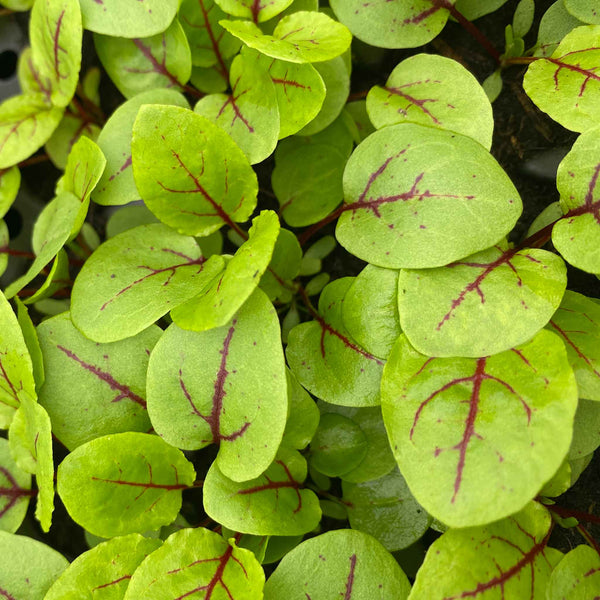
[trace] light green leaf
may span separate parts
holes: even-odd
[[[553,498],[557,497],[565,493],[572,486],[571,467],[568,458],[561,465],[553,476],[542,488],[537,495],[541,497]]]
[[[286,354],[290,368],[301,384],[310,392],[324,401],[347,406],[373,406],[379,404],[379,388],[384,362],[360,347],[349,335],[343,323],[342,314],[343,299],[353,282],[353,278],[343,278],[334,281],[326,286],[319,300],[319,313],[312,314],[315,320],[298,325],[290,332]]]
[[[580,398],[578,404],[574,425],[573,436],[568,456],[570,460],[576,460],[591,455],[600,445],[600,406],[597,402]]]
[[[302,250],[295,234],[285,229],[280,229],[278,237],[274,247],[273,254],[268,268],[263,275],[259,285],[272,301],[277,297],[284,298],[289,298],[293,287],[292,281],[299,275],[302,258]]]
[[[30,499],[35,493],[31,488],[31,475],[19,467],[11,455],[8,441],[0,438],[0,530],[13,534],[19,528],[25,517]]]
[[[19,168],[14,166],[4,171],[0,171],[0,218],[4,217],[12,205],[16,198],[20,188],[21,180],[21,174]]]
[[[556,472],[568,452],[577,402],[577,386],[562,343],[557,335],[542,330],[529,342],[512,350],[484,358],[429,358],[415,351],[404,336],[400,337],[388,360],[382,382],[382,410],[391,445],[403,475],[415,497],[431,515],[451,527],[464,527],[483,524],[502,518],[521,509]]]
[[[491,105],[484,91],[472,74],[458,62],[445,57],[425,54],[419,54],[403,61],[393,70],[384,87],[377,86],[371,89],[367,97],[367,110],[370,118],[377,129],[390,125],[406,122],[418,123],[456,132],[476,140],[488,150],[492,146],[493,118]]]
[[[38,286],[35,292],[24,300],[24,304],[31,304],[43,299],[50,297],[55,294],[58,290],[64,289],[70,281],[69,266],[69,258],[64,248],[59,250],[52,262],[45,280]]]
[[[410,590],[410,585],[406,576],[393,558],[378,541],[366,534],[355,530],[341,529],[323,534],[303,542],[285,556],[267,582],[265,589],[265,600],[279,600],[283,598],[290,600],[330,600],[340,598],[356,600],[373,600],[378,596],[383,599],[407,600]]]
[[[428,268],[444,265],[491,246],[510,231],[521,213],[522,205],[518,192],[492,156],[473,140],[453,133],[415,124],[408,123],[386,127],[374,133],[358,146],[347,164],[344,176],[345,205],[336,230],[336,238],[348,251],[362,259],[382,267],[395,268]]]
[[[44,382],[45,376],[43,362],[43,358],[36,329],[29,315],[27,307],[18,297],[14,299],[17,306],[17,319],[22,332],[25,343],[32,362],[32,371],[35,383],[35,388],[38,392]]]
[[[25,11],[31,9],[32,6],[35,0],[2,0],[1,4],[7,8],[11,10],[18,11]]]
[[[231,600],[262,600],[262,591],[264,583],[264,572],[251,551],[236,546],[231,539],[229,543],[217,534],[202,528],[193,529],[189,528],[171,535],[160,548],[148,556],[135,572],[125,595],[125,600],[171,600],[176,596],[181,599],[194,596],[208,599],[227,598]]]
[[[338,19],[349,28],[354,36],[372,46],[387,48],[410,48],[424,45],[436,37],[444,27],[448,18],[448,10],[442,7],[442,4],[433,4],[428,0],[387,0],[383,2],[366,2],[362,0],[331,0],[330,4]]]
[[[508,0],[456,0],[456,7],[468,20],[472,21],[485,15],[495,11],[505,4]]]
[[[146,373],[150,353],[162,334],[160,328],[153,325],[133,337],[108,344],[98,344],[83,336],[72,323],[68,312],[40,323],[38,330],[47,375],[45,383],[40,392],[40,402],[51,416],[54,434],[70,450],[93,439],[109,434],[130,431],[146,432],[152,427],[146,410]]]
[[[94,38],[96,50],[101,62],[111,79],[124,96],[129,99],[140,93],[156,88],[170,88],[181,89],[190,78],[192,66],[190,48],[184,32],[178,20],[174,21],[164,32],[149,37],[128,39],[120,37],[113,37],[96,34]]]
[[[101,342],[112,342],[132,336],[145,329],[175,306],[184,302],[195,295],[223,269],[223,259],[215,256],[205,262],[194,238],[180,235],[164,225],[156,223],[137,227],[126,231],[110,239],[99,247],[85,263],[73,286],[71,317],[76,327],[89,338]]]
[[[585,23],[600,25],[600,10],[595,0],[564,0],[565,7],[569,13],[579,20]]]
[[[106,225],[106,235],[107,239],[115,236],[128,230],[141,225],[145,225],[157,223],[158,219],[142,204],[135,204],[120,208],[113,213],[109,218]]]
[[[280,20],[274,30],[272,35],[263,34],[257,25],[249,21],[220,21],[221,25],[234,36],[240,39],[248,46],[255,49],[264,54],[273,58],[295,63],[312,63],[330,60],[342,54],[349,48],[352,37],[350,31],[343,25],[335,21],[323,13],[300,11],[288,15]]]
[[[535,48],[535,56],[550,57],[555,50],[566,35],[575,28],[583,24],[583,23],[571,15],[565,7],[563,0],[556,0],[543,15],[539,26],[537,42]]]
[[[39,600],[43,598],[51,585],[61,574],[65,570],[69,563],[63,556],[50,547],[29,537],[0,532],[0,556],[11,558],[0,561],[0,589],[3,596],[8,600],[12,598]]]
[[[482,82],[482,87],[491,103],[495,102],[499,96],[502,91],[503,87],[502,73],[500,69],[497,69]]]
[[[550,533],[551,520],[548,511],[542,505],[531,503],[523,510],[512,517],[484,526],[465,529],[450,529],[430,546],[423,564],[419,570],[410,596],[411,600],[441,600],[476,597],[480,600],[489,600],[499,598],[531,598],[537,600],[544,600],[546,587],[554,564],[560,559],[560,553],[546,546]]]
[[[46,143],[58,125],[65,109],[58,107],[50,107],[45,103],[42,94],[37,95],[17,96],[12,97],[0,104],[0,170],[13,166],[30,156]]]
[[[263,0],[215,0],[221,9],[232,16],[250,19],[255,23],[261,23],[270,19],[279,14],[291,5],[293,0],[271,0],[267,1]]]
[[[9,260],[9,256],[7,251],[9,245],[10,237],[8,228],[4,220],[0,219],[0,277],[6,271],[8,264]]]
[[[257,287],[271,259],[280,228],[278,217],[273,211],[262,211],[254,220],[247,240],[229,261],[224,271],[196,296],[172,310],[171,316],[180,328],[197,331],[203,331],[224,325],[230,320]]]
[[[589,546],[581,545],[568,552],[552,572],[546,594],[547,600],[584,600],[597,597],[600,590],[600,560],[597,552]]]
[[[520,0],[514,13],[512,26],[515,37],[523,38],[530,30],[533,23],[535,10],[535,0]]]
[[[57,482],[58,492],[70,516],[80,525],[95,535],[108,537],[151,530],[172,522],[180,511],[182,490],[191,486],[195,478],[194,468],[181,452],[161,440],[158,436],[133,432],[105,436],[82,445],[68,455],[58,468]]]
[[[319,410],[310,396],[298,382],[292,372],[286,369],[288,402],[288,417],[281,445],[295,449],[302,450],[309,444],[317,429],[320,417]]]
[[[600,54],[600,26],[583,26],[573,30],[565,36],[550,57],[537,60],[530,65],[525,75],[523,83],[525,91],[538,107],[556,121],[568,129],[575,131],[584,132],[600,123],[597,98],[600,87],[600,74],[598,70],[598,58]]]
[[[368,115],[366,100],[358,100],[346,103],[344,112],[350,115],[354,122],[358,135],[355,139],[358,144],[375,131],[375,129]]]
[[[77,600],[90,594],[99,599],[106,600],[120,600],[124,597],[132,576],[142,561],[162,545],[161,540],[149,539],[138,534],[131,534],[107,541],[82,554],[72,562],[50,588],[43,600]]]
[[[163,32],[173,20],[178,8],[178,0],[145,0],[141,2],[137,0],[80,0],[84,28],[97,33],[126,38],[137,38],[150,36]]]
[[[357,484],[345,482],[342,485],[344,502],[347,508],[351,527],[372,535],[389,551],[395,551],[406,548],[422,537],[429,527],[431,518],[413,497],[404,479],[397,468],[381,478]]]
[[[235,531],[257,535],[276,535],[287,536],[304,534],[315,528],[320,521],[321,513],[317,496],[311,491],[302,487],[307,474],[306,461],[297,451],[281,447],[276,459],[270,467],[258,478],[238,484],[222,474],[216,461],[211,466],[204,482],[204,510],[212,519]]]
[[[100,127],[93,122],[85,121],[80,117],[69,113],[65,113],[59,125],[45,145],[45,149],[52,162],[58,169],[63,170],[66,168],[68,157],[75,142],[83,136],[95,141],[100,132]]]
[[[204,236],[216,231],[224,224],[246,221],[255,208],[258,189],[257,178],[244,154],[225,132],[207,119],[186,109],[170,106],[143,106],[139,111],[134,127],[132,146],[134,176],[138,190],[150,210],[166,224],[185,234]]]

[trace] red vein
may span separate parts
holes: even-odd
[[[10,472],[4,467],[0,466],[0,472],[6,479],[11,486],[10,488],[0,487],[0,497],[8,497],[8,502],[0,511],[0,519],[14,506],[22,499],[36,495],[36,490],[21,488]]]
[[[92,592],[101,589],[114,585],[126,580],[131,579],[132,575],[125,575],[113,581],[103,584],[92,589]]]
[[[351,600],[353,586],[354,584],[355,570],[357,559],[356,554],[352,554],[350,558],[350,571],[347,579],[344,600]]]
[[[58,51],[62,49],[59,44],[60,31],[62,26],[62,21],[65,14],[65,10],[63,10],[60,15],[58,19],[56,29],[53,38],[54,67],[55,72],[58,79],[60,79],[59,64]]]
[[[428,102],[437,102],[437,99],[419,99],[406,93],[401,91],[401,88],[408,87],[415,85],[429,82],[429,79],[424,82],[414,82],[396,87],[385,87],[384,89],[391,94],[400,96],[412,105],[418,108],[436,124],[441,124],[437,117],[424,105]],[[405,115],[406,111],[404,111]]]
[[[204,5],[204,0],[198,0],[205,24],[205,27],[210,39],[211,44],[219,65],[221,74],[224,79],[228,80],[228,70],[220,50],[218,42],[214,35],[207,11]]]
[[[135,45],[151,64],[154,71],[166,77],[171,83],[171,85],[178,87],[182,87],[182,83],[170,72],[166,66],[166,37],[163,32],[162,37],[163,56],[160,63],[157,60],[149,47],[145,45],[141,39],[137,38],[132,39],[132,41]],[[141,71],[128,69],[131,72],[139,72]]]
[[[572,333],[564,330],[553,320],[551,320],[550,324],[558,333],[565,341],[575,352],[579,358],[585,362],[596,376],[600,378],[600,371],[596,368],[592,362],[571,339],[567,333]]]

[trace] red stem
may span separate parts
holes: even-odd
[[[566,508],[556,505],[552,505],[547,507],[553,512],[561,517],[566,518],[572,517],[585,522],[597,524],[600,524],[600,517],[592,514],[581,511]]]

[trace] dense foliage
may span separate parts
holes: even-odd
[[[521,0],[506,28],[506,50],[501,54],[471,21],[498,10],[507,0],[330,0],[328,7],[311,0],[1,0],[3,14],[30,10],[28,46],[18,60],[21,94],[0,103],[0,272],[5,274],[0,309],[0,597],[14,600],[110,599],[323,600],[586,599],[600,597],[600,548],[583,524],[595,515],[569,512],[554,501],[575,483],[600,443],[600,300],[566,289],[574,273],[600,274],[600,11],[596,0],[557,0],[543,13],[533,48],[524,45],[535,18],[534,0]],[[558,168],[556,186],[560,197],[533,220],[528,204],[492,154],[493,110],[507,69],[525,65],[523,88],[533,103],[563,127],[580,134]],[[417,48],[435,40],[451,18],[480,42],[498,66],[482,84],[456,59],[418,51],[400,61],[381,84],[351,97],[352,47],[365,55],[378,49]],[[63,173],[31,230],[31,252],[16,247],[6,222],[29,166],[47,158]],[[87,546],[68,559],[41,540],[58,522],[63,531],[84,532]],[[576,528],[589,544],[564,553],[550,546],[553,527]],[[359,275],[328,273],[327,256],[346,252],[363,261]],[[121,102],[105,117],[109,77]],[[88,36],[103,67],[85,68]],[[109,217],[104,228],[92,227],[99,211]]]

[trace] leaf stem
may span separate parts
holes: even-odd
[[[0,9],[0,17],[8,16],[16,13],[17,11],[9,9]]]
[[[579,523],[576,527],[578,531],[590,546],[600,555],[600,546],[596,540],[593,537],[587,530],[584,526]]]
[[[304,246],[309,239],[322,228],[336,219],[346,210],[346,206],[347,205],[343,204],[335,210],[326,217],[321,220],[313,225],[299,236],[298,240],[301,246]]]
[[[572,517],[585,522],[589,523],[600,524],[600,517],[587,512],[565,508],[558,505],[551,505],[547,507],[550,511],[555,513],[559,516],[563,518],[567,518]]]

